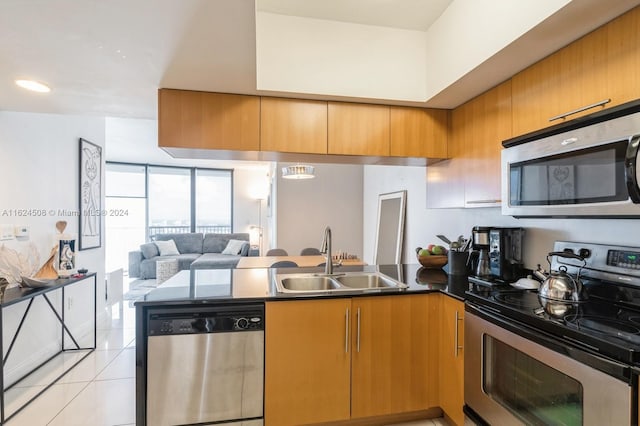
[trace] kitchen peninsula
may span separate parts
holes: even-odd
[[[246,424],[287,425],[330,422],[366,421],[370,424],[386,424],[390,422],[442,416],[441,407],[455,406],[456,410],[444,414],[458,423],[462,418],[462,382],[455,391],[460,399],[452,404],[440,400],[448,393],[440,391],[442,363],[454,353],[453,347],[443,350],[443,344],[461,346],[463,338],[462,329],[455,336],[453,320],[441,317],[450,301],[459,305],[457,315],[462,318],[464,309],[459,298],[468,287],[466,279],[456,280],[441,270],[427,270],[417,265],[341,266],[340,273],[366,275],[377,274],[406,284],[407,288],[357,290],[343,292],[283,294],[277,291],[274,280],[277,275],[323,273],[323,268],[242,269],[182,271],[136,303],[136,407],[137,425],[147,425],[148,392],[148,357],[159,355],[149,349],[149,342],[179,334],[179,324],[174,321],[157,322],[164,314],[191,311],[193,324],[200,321],[205,329],[215,330],[223,322],[218,312],[216,321],[209,312],[223,310],[236,332],[220,333],[230,336],[255,335],[264,329],[264,418],[250,414],[243,418]],[[261,348],[262,343],[252,337],[244,347]],[[246,375],[258,367],[257,361],[243,366]],[[210,336],[215,333],[197,335],[189,324],[188,336]],[[239,352],[233,357],[248,360],[248,352]],[[202,417],[195,420],[205,421],[209,414],[203,409]],[[198,360],[197,354],[191,354],[187,359]],[[173,327],[177,332],[165,331]]]

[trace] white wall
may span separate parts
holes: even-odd
[[[78,217],[60,214],[60,210],[77,211],[79,207],[79,137],[104,147],[105,118],[98,118],[62,115],[24,113],[0,111],[0,151],[3,161],[0,188],[0,224],[29,226],[30,234],[28,241],[9,240],[0,243],[19,251],[24,251],[30,242],[38,248],[41,265],[46,260],[55,240],[56,230],[55,221],[66,220],[68,224],[65,233],[78,235]],[[52,351],[49,343],[56,344],[48,340],[59,326],[43,301],[39,301],[37,309],[30,313],[22,335],[23,341],[18,343],[9,369],[29,368],[41,352],[46,353]],[[104,286],[104,237],[103,247],[76,252],[76,265],[97,273],[98,295]],[[8,328],[22,313],[25,307],[20,304],[11,307],[2,320]],[[93,302],[87,296],[74,301],[75,310],[93,308]],[[104,311],[104,297],[97,297],[98,314]],[[26,212],[23,216],[17,217],[11,213],[16,210]],[[44,215],[33,215],[29,212],[44,212]],[[54,295],[54,301],[60,302],[60,295]],[[36,342],[36,346],[27,346],[29,342]],[[92,322],[84,324],[92,327]],[[69,314],[75,314],[72,308]],[[102,169],[104,177],[104,163]]]
[[[262,90],[415,101],[425,101],[426,73],[426,41],[424,32],[276,14],[257,11],[256,20],[257,89]]]
[[[375,237],[377,199],[378,193],[407,189],[407,210],[405,231],[404,258],[405,263],[415,263],[414,248],[432,243],[438,243],[437,234],[442,234],[450,238],[456,238],[461,234],[470,237],[472,226],[521,226],[526,228],[526,240],[524,249],[525,267],[534,268],[538,263],[546,265],[546,253],[552,250],[554,240],[565,240],[640,246],[640,219],[515,219],[509,216],[502,216],[499,208],[458,209],[426,209],[426,172],[425,167],[364,166],[364,239],[365,261],[372,262]]]
[[[363,252],[363,228],[362,224],[363,212],[362,188],[363,184],[363,166],[351,165],[314,164],[316,177],[308,180],[286,180],[281,177],[281,167],[288,165],[279,163],[277,170],[277,220],[275,246],[285,249],[291,255],[298,255],[301,249],[307,247],[320,247],[325,226],[330,226],[332,231],[332,247],[334,254],[339,250],[362,257]]]

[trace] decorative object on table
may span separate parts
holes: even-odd
[[[26,253],[21,253],[4,245],[0,245],[0,279],[6,280],[9,286],[18,284],[22,281],[21,276],[33,276],[38,270],[38,266],[40,262],[37,247],[31,242],[27,247]]]
[[[400,264],[401,260],[404,232],[404,226],[406,203],[406,198],[407,190],[390,193],[380,194],[378,198],[378,216],[376,237],[374,249],[374,263],[379,265],[384,264]]]
[[[58,245],[58,257],[57,267],[58,275],[62,277],[66,276],[70,276],[75,268],[75,239],[60,239]]]
[[[20,284],[21,287],[32,288],[40,288],[48,286],[53,280],[49,279],[39,279],[26,277],[22,277],[22,280]]]
[[[428,268],[441,268],[448,263],[447,249],[443,247],[438,245],[431,244],[426,248],[419,247],[415,249],[416,255],[419,262],[423,267]]]
[[[80,184],[79,239],[79,250],[84,250],[93,248],[97,248],[101,246],[101,220],[102,216],[101,201],[101,177],[102,149],[101,147],[81,138],[79,154],[80,156]]]
[[[58,279],[58,273],[55,267],[55,261],[59,247],[55,246],[52,249],[48,258],[43,265],[33,276],[34,278],[43,279]]]
[[[56,236],[58,240],[57,244],[55,268],[59,277],[69,277],[74,273],[75,265],[75,256],[76,240],[71,236],[63,233],[67,226],[67,221],[57,221],[55,225],[58,232]]]

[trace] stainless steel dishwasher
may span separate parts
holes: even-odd
[[[148,318],[147,363],[147,381],[146,424],[151,426],[166,425],[183,425],[215,422],[226,425],[263,426],[264,352],[264,304],[230,305],[210,307],[161,307],[150,310]]]

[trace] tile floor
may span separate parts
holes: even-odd
[[[68,426],[98,426],[135,425],[135,309],[126,302],[116,307],[111,320],[97,324],[97,349],[43,394],[7,422],[8,426],[37,426],[41,425]],[[38,371],[20,383],[20,392],[41,388],[43,383],[56,372],[52,370],[46,373]],[[79,354],[70,354],[58,363],[60,367],[78,359]]]
[[[34,401],[7,422],[8,426],[38,426],[42,425],[63,426],[112,426],[135,425],[135,309],[125,300],[124,303],[116,306],[112,318],[97,325],[97,349]],[[46,373],[38,371],[22,382],[16,392],[22,394],[42,389],[45,382],[56,373],[54,368]],[[442,419],[405,422],[401,426],[448,426],[447,422]],[[69,363],[77,361],[81,355],[76,353],[64,357],[55,367],[62,368]]]

